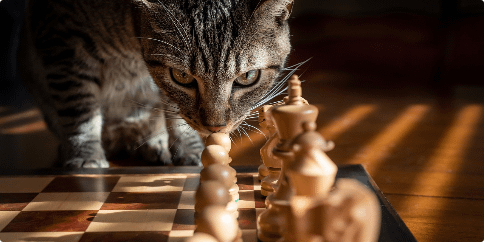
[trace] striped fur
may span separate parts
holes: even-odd
[[[48,126],[61,140],[59,159],[63,165],[77,167],[107,167],[106,157],[125,150],[130,154],[158,164],[200,165],[200,153],[203,147],[199,134],[206,136],[214,131],[207,127],[225,126],[220,132],[229,132],[235,129],[245,118],[250,110],[271,88],[283,67],[290,49],[287,21],[292,5],[292,0],[123,0],[109,1],[87,0],[30,0],[21,38],[21,47],[19,51],[19,64],[25,80],[38,102]],[[262,69],[260,80],[252,86],[235,85],[233,80],[249,71]],[[188,86],[181,85],[173,80],[170,69],[177,69],[194,77],[195,81]]]

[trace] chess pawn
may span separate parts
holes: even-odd
[[[186,239],[185,242],[219,242],[217,239],[209,234],[200,232],[197,232],[196,234],[195,232],[193,236]]]
[[[287,172],[291,186],[293,189],[296,195],[314,197],[325,197],[332,188],[333,186],[337,171],[337,167],[328,156],[324,153],[322,148],[326,148],[327,146],[326,142],[318,132],[316,132],[316,124],[313,122],[305,122],[303,125],[304,132],[296,137],[292,143],[294,155],[294,161],[289,166]]]
[[[276,146],[279,142],[276,129],[273,122],[271,118],[270,111],[271,105],[265,105],[260,109],[259,114],[259,123],[261,127],[266,128],[269,132],[269,140],[265,144],[260,150],[260,155],[264,166],[263,168],[259,167],[259,177],[265,176],[261,181],[261,193],[263,196],[267,196],[271,194],[275,191],[274,187],[278,181],[281,172],[282,164],[282,160],[274,155],[272,151]]]
[[[211,144],[213,145],[208,145],[202,152],[201,157],[201,161],[204,167],[207,167],[211,165],[211,164],[218,163],[226,165],[229,167],[228,169],[234,170],[230,173],[236,174],[236,170],[228,165],[232,160],[229,156],[228,152],[223,146],[219,145],[215,145]],[[236,175],[234,175],[233,179],[233,183],[236,183],[237,181]]]
[[[231,197],[231,201],[227,205],[227,210],[233,213],[234,217],[238,218],[238,210],[237,212],[238,207],[236,203],[239,199],[239,189],[237,185],[233,182],[236,175],[236,171],[231,167],[227,165],[224,165],[220,163],[214,163],[203,169],[200,174],[200,180],[202,184],[207,181],[213,180],[218,181],[223,184],[226,189]]]
[[[211,181],[206,181],[200,184],[195,194],[195,209],[196,215],[202,211],[207,207],[212,205],[216,205],[226,207],[231,200],[231,198],[226,188],[220,181],[210,180]]]
[[[215,180],[221,182],[226,188],[228,191],[234,185],[233,181],[233,177],[237,176],[236,175],[236,171],[231,167],[220,163],[215,163],[203,168],[200,174],[200,180],[202,184],[206,181]]]
[[[220,164],[228,165],[232,160],[229,156],[228,152],[223,146],[219,145],[209,145],[205,147],[205,148],[202,152],[201,157],[201,161],[204,167],[208,167],[210,165],[216,163],[222,163]]]
[[[208,136],[205,142],[206,147],[207,146],[212,145],[219,145],[223,147],[227,152],[230,152],[231,148],[231,141],[229,135],[225,133],[212,133],[212,134]]]
[[[352,179],[339,179],[336,183],[335,190],[330,193],[328,197],[324,201],[320,218],[321,224],[321,234],[325,242],[378,242],[381,223],[381,211],[380,204],[376,196],[365,186],[356,180]]]
[[[200,214],[197,221],[197,227],[195,231],[196,233],[200,232],[208,234],[214,237],[220,242],[241,242],[241,232],[238,225],[237,219],[233,218],[233,217],[230,213],[226,211],[224,206],[209,206],[204,209]]]

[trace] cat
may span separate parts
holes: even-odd
[[[231,133],[247,118],[251,110],[274,95],[274,87],[281,88],[278,79],[285,68],[286,60],[291,50],[288,19],[292,11],[293,0],[42,0],[29,0],[20,40],[19,66],[26,84],[38,103],[48,127],[60,140],[59,159],[64,167],[110,167],[106,158],[124,150],[129,154],[159,165],[200,165],[200,154],[204,147],[201,137],[217,132]]]

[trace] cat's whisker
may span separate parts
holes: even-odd
[[[175,18],[173,13],[159,0],[158,1],[158,2],[164,9],[168,14],[170,19],[175,26],[179,34],[182,38],[186,48],[189,49],[191,48],[188,48],[192,45],[189,45],[187,40],[188,36],[184,30],[183,28],[183,34],[182,31],[181,32],[180,27],[182,27],[179,21]]]
[[[287,68],[294,68],[294,67],[298,68],[303,64],[304,64],[312,59],[314,57],[311,57],[306,60],[301,62],[300,62],[288,67],[284,67]]]
[[[264,136],[267,141],[268,138],[261,130],[254,126],[249,124],[248,123],[244,121],[244,124],[250,128],[256,129],[255,130],[259,133]]]
[[[159,42],[169,46],[174,49],[176,50],[182,54],[185,53],[177,47],[169,43],[155,38],[143,37],[137,37],[135,38],[142,39],[151,40]]]
[[[299,68],[310,60],[313,58],[308,59],[292,66],[290,67],[297,67],[293,69],[272,88],[268,93],[264,95],[262,99],[256,103],[252,109],[253,109],[257,108],[261,106],[265,103],[280,95],[287,90],[286,86],[283,90],[282,88],[284,85],[289,79]]]
[[[242,135],[240,131],[240,126],[238,126],[236,130],[238,132],[239,136],[240,142],[242,142]]]
[[[188,126],[188,128],[187,126],[183,132],[179,137],[185,136],[188,131],[190,130],[190,126]],[[179,149],[180,149],[181,146],[178,146],[173,156],[174,157],[176,157],[177,154]],[[174,144],[173,142],[172,146]],[[171,149],[171,146],[170,147]]]
[[[231,136],[232,134],[231,132],[229,135],[229,138],[233,144],[237,147],[236,143],[234,141]]]
[[[252,145],[254,145],[253,141],[252,140],[248,134],[242,126],[238,126],[241,127],[242,132],[247,136]]]

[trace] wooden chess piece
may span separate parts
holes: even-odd
[[[198,232],[196,234],[195,232],[193,236],[186,239],[185,242],[219,242],[216,238],[206,233]]]
[[[338,168],[330,158],[324,153],[323,149],[327,147],[327,143],[319,133],[315,131],[317,125],[313,122],[306,122],[302,124],[304,132],[296,137],[293,141],[292,144],[294,155],[294,162],[288,166],[287,173],[291,187],[293,188],[295,195],[303,196],[316,197],[322,198],[326,196],[333,186]]]
[[[381,211],[380,204],[376,196],[366,187],[355,179],[339,179],[336,183],[335,188],[325,200],[322,207],[321,222],[321,234],[325,242],[378,242],[381,223]]]
[[[201,161],[204,167],[207,167],[212,164],[216,163],[220,163],[226,165],[228,165],[232,160],[229,156],[228,152],[223,146],[217,145],[209,145],[205,147],[205,148],[202,152],[201,157]]]
[[[239,188],[235,181],[237,181],[235,169],[228,165],[232,160],[229,156],[228,152],[225,147],[220,145],[212,144],[207,146],[202,152],[201,156],[201,160],[204,167],[205,168],[201,171],[205,174],[204,170],[208,169],[211,165],[216,164],[220,164],[225,166],[222,170],[226,171],[225,175],[230,175],[232,178],[231,186],[227,188],[229,193],[231,197],[231,203],[227,204],[227,209],[233,212],[234,216],[238,217],[237,207],[237,203],[239,199]],[[224,142],[217,142],[221,140],[226,140],[225,138],[218,136],[211,135],[207,140],[207,143],[214,141],[214,143],[218,143],[224,145],[230,149],[230,143]],[[219,166],[219,171],[222,171]],[[214,176],[216,176],[212,173],[209,173]],[[210,168],[211,170],[216,168]],[[222,174],[219,175],[222,176]]]
[[[260,127],[268,129],[266,127],[265,120],[266,122],[265,113],[265,107],[267,106],[267,110],[268,109],[272,106],[269,105],[264,105],[264,106],[258,109],[258,122]],[[259,175],[258,176],[258,180],[261,181],[269,174],[269,171],[267,167],[263,162],[262,158],[262,154],[261,157],[261,162],[262,164],[258,167],[258,171]],[[269,132],[269,138],[272,136]]]
[[[298,195],[292,197],[290,202],[291,208],[291,212],[288,218],[292,227],[288,228],[293,235],[288,236],[295,241],[319,242],[323,242],[323,238],[320,234],[321,228],[321,198],[317,198],[305,196],[296,196]],[[286,233],[283,241],[290,241]]]
[[[229,135],[230,134],[222,133],[213,133],[207,137],[205,143],[206,146],[213,145],[219,145],[223,147],[227,152],[230,152],[231,148],[231,141]]]
[[[275,106],[271,108],[271,112],[277,131],[280,140],[273,151],[274,155],[282,160],[283,164],[280,177],[278,182],[276,192],[267,197],[269,208],[261,214],[258,220],[258,238],[262,241],[275,241],[282,237],[282,231],[286,225],[286,216],[291,213],[290,208],[290,199],[293,194],[288,182],[286,173],[287,167],[289,167],[293,160],[293,154],[291,145],[292,139],[304,131],[302,124],[306,122],[315,122],[318,114],[318,110],[315,106],[307,105],[305,101],[301,96],[302,92],[301,87],[301,83],[296,75],[292,75],[289,81],[288,96],[285,100],[285,105]],[[275,214],[274,210],[280,211]],[[277,218],[272,217],[277,215]]]
[[[205,146],[207,147],[202,151],[201,157],[201,161],[204,167],[207,167],[212,164],[216,163],[220,163],[228,166],[229,168],[230,169],[234,171],[230,173],[236,174],[236,170],[229,166],[229,164],[232,160],[229,156],[228,152],[224,147],[224,146],[212,144],[212,145]],[[235,175],[234,178],[234,185],[237,181],[237,179]]]
[[[236,219],[239,214],[237,210],[238,208],[237,203],[239,199],[238,186],[233,182],[236,175],[236,171],[230,166],[219,163],[214,163],[203,169],[200,174],[200,180],[201,184],[207,181],[213,180],[221,182],[227,190],[231,198],[231,200],[227,205],[226,209],[233,214]],[[234,188],[235,185],[238,188]]]
[[[236,171],[232,168],[226,165],[219,163],[215,163],[203,168],[200,174],[200,182],[203,183],[210,180],[215,180],[221,182],[226,188],[228,191],[233,185],[233,179],[236,175]]]
[[[200,232],[208,234],[214,237],[220,242],[241,242],[241,232],[238,225],[237,219],[234,218],[230,213],[226,211],[224,206],[209,206],[204,209],[200,214],[196,223],[197,227],[195,231],[196,233]]]
[[[200,184],[195,194],[195,213],[197,214],[204,210],[207,206],[216,205],[225,207],[232,200],[225,186],[219,181],[212,180],[210,181],[206,181]]]
[[[282,160],[274,155],[272,151],[276,146],[279,140],[274,124],[271,117],[270,112],[271,105],[264,105],[259,111],[259,123],[261,127],[266,128],[269,132],[269,140],[265,144],[260,150],[260,154],[263,165],[267,171],[266,175],[264,169],[264,168],[259,167],[259,177],[264,177],[261,181],[261,193],[263,196],[267,196],[271,194],[275,191],[274,187],[278,181],[281,172],[282,164]]]

